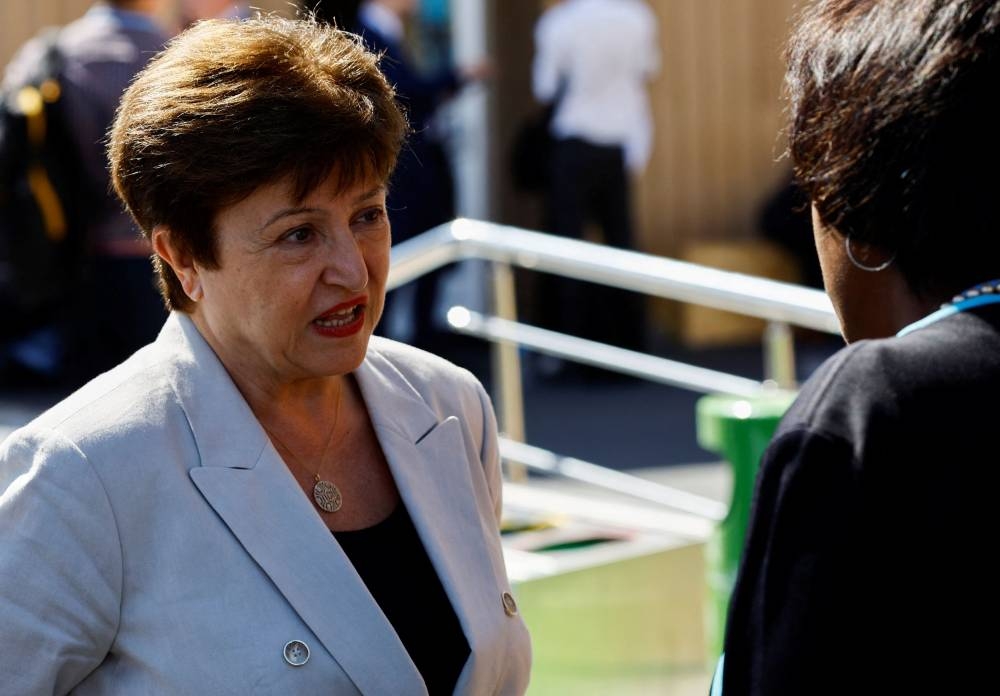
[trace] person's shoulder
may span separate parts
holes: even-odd
[[[468,370],[432,353],[382,337],[375,336],[371,340],[366,360],[371,368],[381,373],[384,383],[415,392],[424,403],[441,418],[459,414],[470,417],[490,410],[489,398],[479,379]]]
[[[825,361],[803,384],[794,402],[786,414],[779,429],[779,435],[786,431],[797,428],[831,432],[840,435],[849,420],[847,415],[866,413],[872,408],[876,408],[889,389],[892,376],[885,371],[886,353],[885,341],[866,341],[857,342],[843,348]]]
[[[187,447],[187,423],[169,384],[168,373],[142,350],[127,361],[94,379],[25,425],[9,434],[0,445],[0,492],[15,477],[24,475],[33,480],[39,477],[62,486],[69,481],[76,481],[74,490],[66,489],[66,496],[96,500],[107,493],[106,482],[120,479],[123,472],[128,471],[128,480],[140,469],[162,466],[164,457],[175,456]],[[104,492],[94,498],[100,491],[92,485],[101,480]]]
[[[138,438],[144,437],[143,433],[161,426],[164,420],[164,411],[172,408],[175,400],[169,362],[154,343],[143,348],[121,364],[94,378],[38,416],[24,427],[28,431],[57,433],[84,450],[106,440],[120,441],[134,432]]]
[[[657,34],[658,19],[656,14],[649,4],[644,0],[615,0],[615,7],[614,11],[620,19],[623,26],[627,26],[637,39],[652,40]]]
[[[565,1],[556,3],[543,10],[538,19],[538,23],[549,23],[556,21],[560,18],[572,13],[574,3]]]
[[[132,64],[144,63],[154,53],[160,50],[169,39],[153,18],[136,13],[136,21],[126,22],[115,21],[109,12],[92,9],[82,16],[63,27],[59,33],[59,45],[68,61],[85,65],[93,63]]]
[[[890,421],[897,418],[902,410],[913,413],[922,403],[932,407],[929,395],[942,386],[956,387],[964,378],[972,389],[987,368],[980,368],[963,377],[961,360],[956,360],[959,340],[953,326],[948,326],[943,325],[905,336],[858,341],[842,349],[830,358],[803,384],[798,397],[786,416],[783,428],[802,424],[838,434],[883,420]]]
[[[55,39],[54,30],[50,29],[40,32],[28,40],[17,50],[4,69],[3,84],[5,88],[17,87],[33,81],[46,54]]]
[[[536,43],[543,43],[549,41],[558,29],[560,25],[564,23],[568,10],[566,3],[560,3],[550,7],[543,12],[535,23],[534,32]]]
[[[639,9],[645,17],[655,20],[656,14],[651,5],[645,0],[634,0],[639,7]]]

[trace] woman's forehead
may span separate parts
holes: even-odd
[[[347,180],[332,174],[301,196],[297,195],[296,182],[289,176],[267,183],[255,189],[243,199],[221,209],[217,215],[221,218],[235,215],[247,221],[252,220],[261,227],[266,227],[283,217],[302,212],[327,210],[330,206],[353,206],[384,197],[387,191],[386,184],[378,179]]]

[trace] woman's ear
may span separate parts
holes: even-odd
[[[171,229],[164,225],[157,225],[152,232],[151,239],[154,252],[173,270],[187,296],[194,302],[201,300],[204,294],[201,283],[201,275],[190,253],[175,243]]]

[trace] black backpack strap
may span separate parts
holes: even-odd
[[[60,28],[47,28],[37,37],[43,46],[42,56],[38,64],[38,69],[33,78],[6,96],[14,102],[8,105],[12,112],[22,115],[25,119],[28,150],[25,154],[29,163],[27,174],[28,185],[42,215],[47,236],[56,243],[65,239],[68,229],[66,212],[41,157],[51,125],[48,120],[52,111],[48,106],[59,101],[62,95],[61,78],[64,60],[58,43]]]
[[[86,272],[84,254],[86,240],[79,160],[72,137],[71,125],[65,121],[62,83],[65,59],[59,45],[59,29],[48,29],[38,35],[25,71],[3,85],[0,101],[0,309],[6,320],[0,328],[0,343],[11,337],[21,336],[38,327],[52,324],[69,312],[71,302],[79,293],[80,279]]]

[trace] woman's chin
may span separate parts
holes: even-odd
[[[363,363],[367,350],[367,339],[363,342],[359,341],[355,346],[341,348],[335,351],[326,351],[314,356],[310,360],[304,361],[304,369],[313,376],[319,378],[341,376],[355,371]]]

